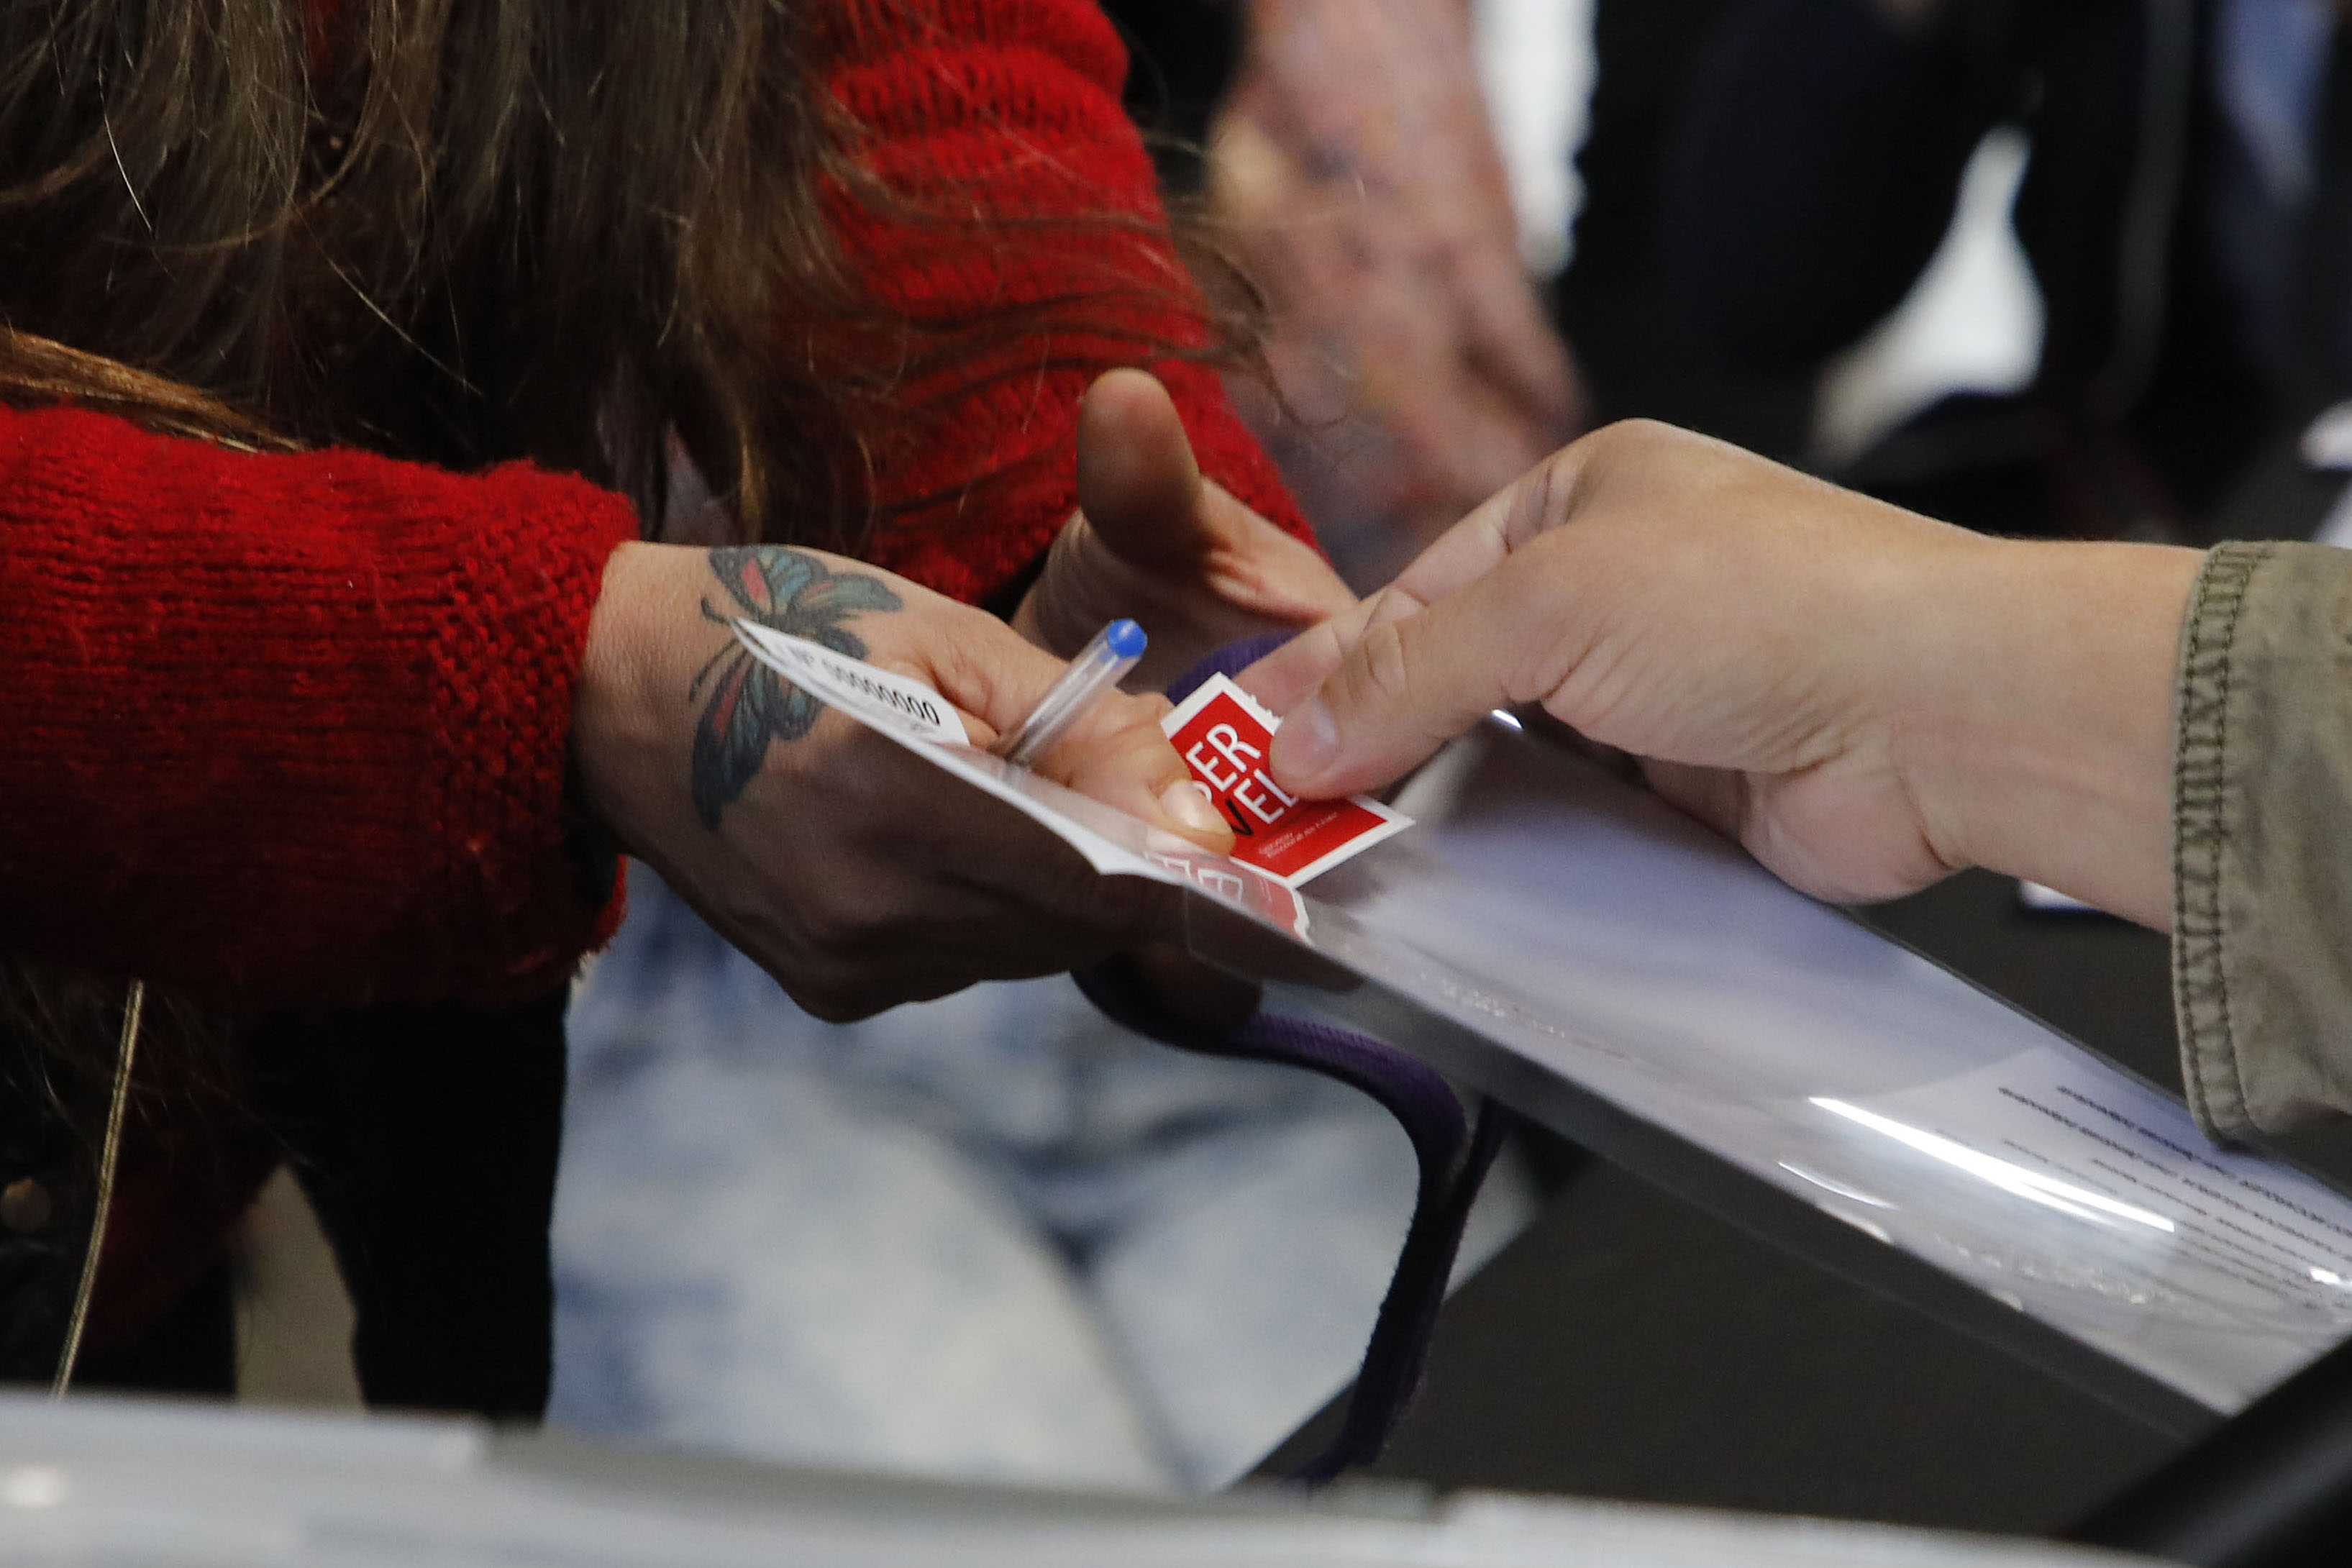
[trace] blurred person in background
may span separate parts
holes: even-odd
[[[1268,355],[1288,409],[1244,395],[1242,400],[1344,574],[1360,588],[1383,583],[1436,533],[1585,426],[1588,412],[1573,363],[1523,258],[1520,228],[1477,69],[1470,0],[1250,0],[1239,68],[1209,128],[1209,208],[1272,309]]]
[[[1104,0],[1137,53],[1127,101],[1151,136],[1171,197],[1204,214],[1206,236],[1230,251],[1271,310],[1265,344],[1281,397],[1253,383],[1233,386],[1243,414],[1268,444],[1344,576],[1360,589],[1386,581],[1426,540],[1589,421],[1580,377],[1549,316],[1544,288],[1567,250],[1567,168],[1580,101],[1520,105],[1495,100],[1495,88],[1579,95],[1589,58],[1589,4],[1571,0]],[[1532,48],[1555,56],[1519,85],[1497,81],[1496,56]],[[1525,107],[1532,133],[1506,138],[1496,117]]]
[[[1885,438],[1844,477],[1896,500],[1972,525],[2094,537],[2184,538],[2231,498],[2267,447],[2291,445],[2313,416],[2352,392],[2352,64],[2336,7],[2319,0],[1741,0],[1717,26],[1690,98],[1664,195],[1667,284],[1687,328],[1728,361],[1758,367],[1814,367],[1869,332],[1911,289],[1946,234],[1965,166],[1989,129],[2017,122],[2032,140],[2013,221],[2042,299],[2046,325],[2032,384],[2016,395],[1955,395]],[[2317,514],[2309,505],[2232,518],[2231,531],[2304,531]]]
[[[1800,458],[1808,445],[1814,403],[1812,367],[1739,363],[1694,331],[1666,286],[1663,262],[1666,169],[1714,28],[1741,0],[1591,0],[1592,85],[1585,133],[1575,157],[1580,199],[1569,263],[1551,286],[1554,313],[1574,351],[1589,393],[1593,424],[1631,417],[1653,418],[1705,432],[1785,461]]]

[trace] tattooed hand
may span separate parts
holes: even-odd
[[[697,676],[692,696],[709,687],[696,730],[689,773],[697,811],[707,827],[718,829],[722,813],[761,771],[772,742],[797,742],[812,729],[824,705],[756,661],[730,637]],[[727,548],[711,551],[709,564],[732,603],[716,610],[708,597],[700,606],[705,618],[723,628],[733,619],[744,618],[863,660],[867,646],[841,623],[861,611],[899,611],[904,602],[873,574],[860,572],[836,575],[811,552],[786,549]]]
[[[740,651],[725,623],[742,616],[927,682],[957,706],[976,745],[1020,721],[1063,668],[987,615],[841,557],[784,547],[704,550],[625,545],[607,567],[574,707],[574,753],[589,804],[623,840],[814,1015],[844,1020],[988,979],[1052,973],[1168,934],[1177,909],[1168,890],[1130,879],[1100,879],[1047,831],[813,700]],[[1157,727],[1165,701],[1112,694],[1045,758],[1042,772],[1140,818],[1222,850],[1231,838]]]
[[[1142,623],[1151,641],[1137,679],[1146,686],[1164,686],[1219,646],[1268,630],[1302,628],[1349,608],[1355,598],[1323,559],[1201,475],[1173,403],[1156,379],[1139,370],[1116,370],[1097,379],[1082,401],[1077,433],[1078,511],[1056,538],[1044,574],[1014,615],[1014,628],[1050,650],[1067,658],[1109,620],[1128,616]]]

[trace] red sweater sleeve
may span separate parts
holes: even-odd
[[[1076,401],[1095,374],[1118,364],[1150,363],[1173,394],[1204,473],[1300,538],[1308,532],[1271,464],[1229,407],[1214,370],[1164,353],[1208,342],[1196,288],[1172,251],[1148,153],[1119,100],[1127,63],[1122,45],[1094,0],[846,0],[831,90],[866,132],[858,159],[892,199],[856,201],[835,192],[831,218],[855,269],[881,303],[921,323],[1033,319],[1038,325],[992,352],[950,355],[906,390],[907,419],[873,485],[887,522],[870,552],[877,563],[966,600],[982,597],[1041,552],[1074,508]]]
[[[566,846],[565,771],[573,688],[604,560],[635,528],[625,502],[583,483],[514,466],[470,479],[348,451],[257,457],[159,436],[89,411],[0,409],[0,949],[166,983],[237,1005],[512,997],[556,981],[614,914]]]

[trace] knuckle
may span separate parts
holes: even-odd
[[[1137,695],[1111,692],[1106,700],[1098,701],[1072,732],[1089,741],[1088,751],[1109,747],[1118,749],[1123,760],[1148,754],[1154,746],[1168,744],[1160,721],[1173,708],[1162,695]]]
[[[1406,707],[1416,685],[1412,654],[1402,631],[1402,623],[1393,623],[1374,628],[1365,637],[1350,667],[1356,690],[1349,694],[1376,710]]]
[[[1601,474],[1622,466],[1639,466],[1657,459],[1668,447],[1682,439],[1682,433],[1660,422],[1642,417],[1616,420],[1585,435],[1558,453],[1548,468],[1556,470],[1552,480],[1565,491],[1572,491],[1578,476]]]
[[[1639,452],[1653,448],[1677,434],[1673,427],[1654,419],[1633,417],[1612,421],[1589,435],[1583,441],[1603,452],[1631,451]]]

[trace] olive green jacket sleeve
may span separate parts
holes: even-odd
[[[2311,543],[2224,543],[2207,556],[2182,633],[2174,783],[2173,989],[2188,1097],[2200,1125],[2216,1136],[2280,1131],[2321,1111],[2352,1112],[2352,552]]]

